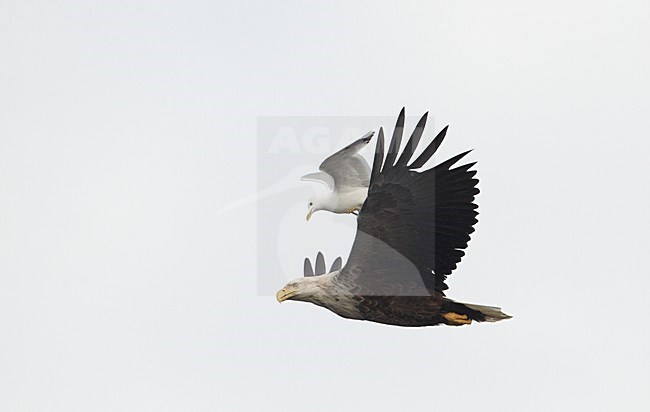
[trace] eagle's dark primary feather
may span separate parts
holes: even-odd
[[[423,134],[427,119],[428,115],[428,112],[422,116],[417,125],[406,145],[400,157],[395,165],[395,168],[400,168],[405,167],[412,156]],[[387,166],[392,168],[392,164],[385,163],[384,170]]]
[[[395,127],[389,148],[386,158],[384,163],[392,165],[397,157],[400,147],[403,133],[405,118],[405,108],[403,107],[400,112]]]
[[[337,257],[330,268],[330,272],[332,272],[340,270],[342,267],[342,259],[339,255],[339,257]]]
[[[317,275],[321,275],[325,273],[326,271],[326,266],[323,254],[319,251],[316,258],[315,265],[315,274]]]
[[[445,126],[440,133],[436,136],[432,142],[422,153],[408,168],[415,169],[422,167],[431,157],[437,150],[440,146],[446,135],[449,126]]]
[[[383,128],[380,128],[376,147],[371,172],[370,186],[372,186],[374,181],[377,179],[381,172],[382,164],[384,157],[384,137]]]
[[[315,273],[309,258],[305,258],[304,261],[303,271],[304,277],[308,277],[319,276],[328,273],[334,272],[340,270],[342,266],[342,259],[340,256],[335,259],[330,268],[328,272],[326,269],[325,259],[322,252],[318,252],[315,263]]]
[[[305,277],[309,277],[314,276],[314,272],[310,261],[309,258],[305,258],[303,268],[303,272]]]

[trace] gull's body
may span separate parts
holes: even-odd
[[[360,210],[367,196],[368,191],[368,187],[359,187],[355,188],[347,188],[336,191],[334,190],[316,194],[310,199],[310,211],[308,215],[308,220],[315,211],[320,210],[324,210],[339,214],[351,213]]]
[[[401,326],[464,325],[473,322],[495,322],[511,317],[495,307],[457,302],[445,296],[446,279],[464,256],[477,215],[474,199],[478,193],[476,172],[471,170],[474,163],[453,167],[468,152],[462,153],[427,170],[421,170],[443,141],[447,128],[443,129],[415,160],[411,159],[422,135],[427,115],[423,116],[398,158],[404,121],[404,112],[402,109],[385,158],[383,132],[380,128],[370,180],[368,195],[357,217],[357,232],[347,263],[341,268],[338,262],[326,273],[321,253],[316,261],[316,277],[305,261],[305,277],[291,281],[276,294],[278,301],[293,300],[309,302],[326,308],[343,317]]]
[[[307,220],[309,220],[312,214],[319,210],[324,210],[339,214],[350,213],[360,210],[367,196],[370,174],[370,168],[366,160],[357,153],[370,142],[374,132],[369,132],[358,140],[330,156],[322,162],[319,168],[320,172],[313,173],[303,176],[301,180],[318,182],[328,187],[329,191],[316,194],[310,199]]]

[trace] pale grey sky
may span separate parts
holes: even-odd
[[[650,57],[647,52],[649,4],[641,1],[453,2],[225,2],[189,0],[172,2],[0,1],[0,387],[0,411],[186,411],[243,410],[294,411],[433,409],[496,411],[646,411],[650,406],[650,354],[648,253],[650,224],[644,210],[650,199],[647,165],[650,153]],[[413,118],[428,110],[432,120],[425,139],[450,124],[441,159],[474,147],[468,159],[478,161],[480,221],[463,262],[449,279],[449,296],[460,301],[498,305],[515,318],[496,324],[410,329],[346,320],[316,306],[291,302],[279,305],[260,283],[283,282],[302,273],[302,259],[322,249],[329,261],[347,252],[355,228],[352,218],[317,214],[309,224],[304,221],[307,195],[320,188],[305,183],[281,197],[269,197],[270,208],[286,207],[275,242],[284,273],[258,273],[258,268],[279,264],[258,259],[258,241],[266,241],[256,217],[265,215],[254,202],[218,214],[220,208],[256,193],[267,157],[258,153],[259,119],[280,116],[316,122],[323,116],[358,117],[360,132],[382,125],[390,129],[402,105]],[[374,117],[391,119],[389,123],[371,126]]]

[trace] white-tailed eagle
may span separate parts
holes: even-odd
[[[479,193],[475,171],[470,170],[475,163],[452,167],[469,152],[462,153],[427,170],[420,170],[440,146],[447,132],[446,126],[415,160],[411,161],[426,125],[427,113],[422,118],[398,157],[404,121],[404,109],[400,113],[385,159],[383,128],[379,131],[367,197],[358,215],[356,236],[346,265],[323,275],[325,265],[321,254],[316,260],[317,276],[307,276],[291,281],[276,294],[278,301],[293,300],[310,302],[328,309],[343,317],[401,326],[460,325],[486,321],[493,322],[510,318],[497,307],[460,303],[446,297],[444,291],[448,288],[445,281],[463,257],[478,214],[474,198]]]

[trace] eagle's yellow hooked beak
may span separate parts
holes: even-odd
[[[311,208],[311,210],[310,208],[306,217],[306,220],[309,221],[311,217],[314,212],[313,208]]]
[[[285,288],[281,288],[276,294],[276,298],[278,301],[280,303],[291,298],[291,297],[297,293],[295,290],[291,291],[290,291]]]

